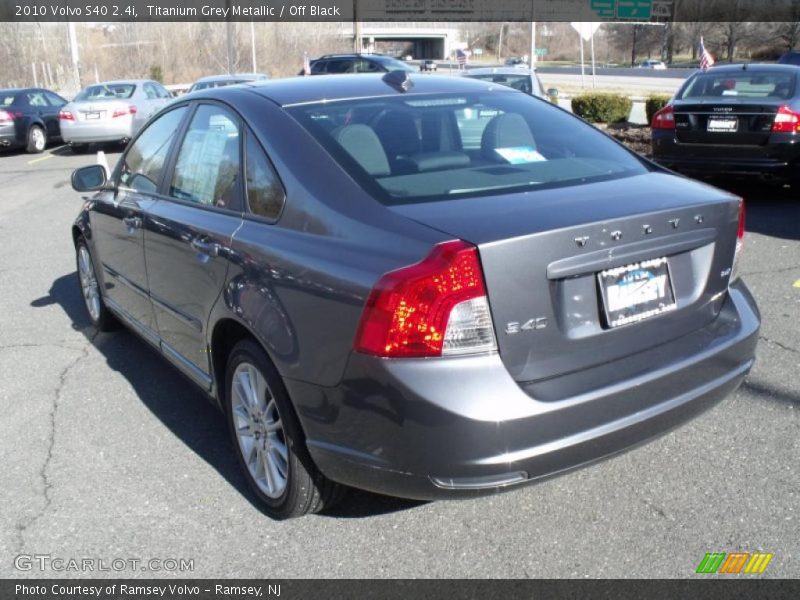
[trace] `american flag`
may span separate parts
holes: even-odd
[[[458,49],[456,53],[457,63],[458,61],[459,66],[463,66],[465,65],[467,61],[467,57],[466,53],[462,50]]]
[[[705,48],[703,38],[701,37],[699,46],[700,62],[700,70],[705,71],[715,63],[713,56],[709,53],[707,49]]]

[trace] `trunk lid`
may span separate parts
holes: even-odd
[[[516,194],[393,206],[391,210],[478,246],[501,357],[510,374],[521,384],[561,375],[632,355],[705,326],[716,317],[723,301],[734,254],[738,221],[738,198],[708,186],[666,174],[652,173],[617,180]],[[638,321],[611,327],[605,285],[613,283],[611,274],[601,281],[600,271],[666,257],[667,278],[673,293],[675,309]]]
[[[105,100],[96,100],[71,103],[71,110],[77,121],[82,122],[88,122],[109,121],[113,119],[113,115],[118,111],[128,114],[130,109],[131,104],[127,102],[113,99]]]
[[[779,100],[760,99],[752,102],[720,99],[698,101],[674,101],[674,110],[676,138],[679,142],[689,144],[703,144],[741,146],[762,146],[768,143],[775,117],[781,104]]]

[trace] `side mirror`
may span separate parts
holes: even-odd
[[[550,97],[552,97],[557,98],[559,94],[558,89],[554,88],[549,88],[546,93]]]
[[[77,169],[72,173],[71,180],[72,186],[75,191],[84,192],[97,191],[104,188],[107,182],[107,173],[105,167],[101,165],[91,165]]]

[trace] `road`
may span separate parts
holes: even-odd
[[[125,571],[86,575],[131,577],[171,575],[201,577],[692,577],[705,552],[766,551],[776,554],[764,576],[800,577],[800,442],[800,286],[800,214],[797,192],[781,192],[758,186],[741,190],[749,199],[748,228],[742,270],[760,305],[764,320],[757,364],[742,388],[715,408],[665,437],[608,461],[513,492],[477,500],[428,503],[410,502],[357,492],[331,512],[288,522],[274,522],[259,511],[238,469],[221,415],[186,380],[128,331],[96,335],[87,323],[75,273],[70,227],[81,201],[69,186],[70,170],[93,160],[58,150],[34,157],[20,153],[0,154],[0,232],[4,245],[0,268],[0,451],[3,465],[0,495],[0,576],[75,576],[80,574],[14,570],[14,556],[40,554],[56,558],[194,559],[194,571],[186,573]]]

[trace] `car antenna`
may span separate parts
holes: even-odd
[[[411,79],[408,72],[399,70],[395,70],[385,74],[382,78],[383,81],[399,92],[407,92],[413,87],[414,83]]]

